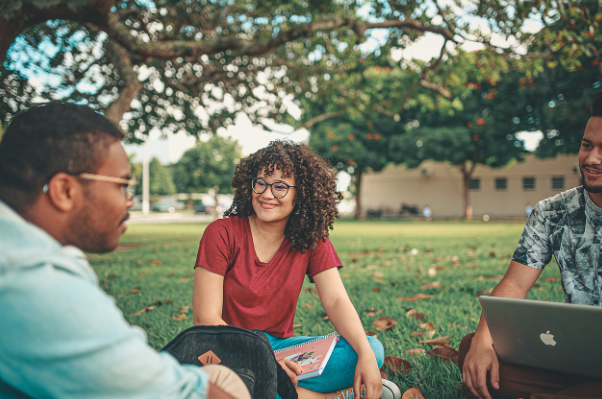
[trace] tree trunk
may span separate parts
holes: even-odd
[[[363,171],[363,167],[358,165],[355,170],[355,197],[356,201],[355,216],[356,219],[360,220],[364,218],[362,211],[361,198],[361,187]]]
[[[476,163],[472,162],[469,167],[466,163],[460,167],[460,171],[463,177],[463,208],[464,206],[463,218],[466,220],[472,220],[473,212],[472,207],[470,201],[469,186],[471,178],[476,167]]]
[[[187,210],[191,211],[194,210],[193,200],[192,195],[190,192],[188,195],[187,206]]]

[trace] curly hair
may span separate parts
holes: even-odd
[[[304,252],[316,245],[319,240],[325,241],[333,227],[334,220],[339,217],[336,205],[343,197],[336,189],[335,175],[330,165],[322,158],[313,153],[307,145],[294,143],[288,140],[274,140],[268,146],[245,158],[237,165],[232,183],[234,190],[234,197],[232,206],[224,213],[224,217],[235,216],[249,216],[255,213],[252,204],[252,191],[251,182],[263,169],[269,177],[276,169],[281,171],[283,177],[295,176],[296,184],[295,206],[285,227],[285,237],[290,240],[292,250]]]

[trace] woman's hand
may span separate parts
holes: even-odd
[[[287,374],[296,387],[298,383],[297,375],[301,374],[303,371],[302,367],[297,363],[294,362],[287,358],[284,358],[277,361]]]
[[[365,399],[380,399],[382,394],[382,382],[380,372],[374,355],[372,352],[364,357],[359,357],[358,360],[355,371],[354,384],[354,398],[359,399],[360,397],[360,393],[361,385],[364,385],[366,394]]]

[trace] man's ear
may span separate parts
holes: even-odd
[[[50,202],[54,207],[63,212],[68,212],[74,209],[81,200],[82,193],[83,189],[81,184],[76,177],[70,175],[62,172],[59,172],[52,177],[45,188],[46,194]]]

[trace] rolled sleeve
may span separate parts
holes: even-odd
[[[535,207],[527,219],[524,229],[513,256],[512,260],[538,270],[542,270],[551,260],[553,252],[551,246],[549,233],[546,228],[546,223],[545,212],[540,201]]]

